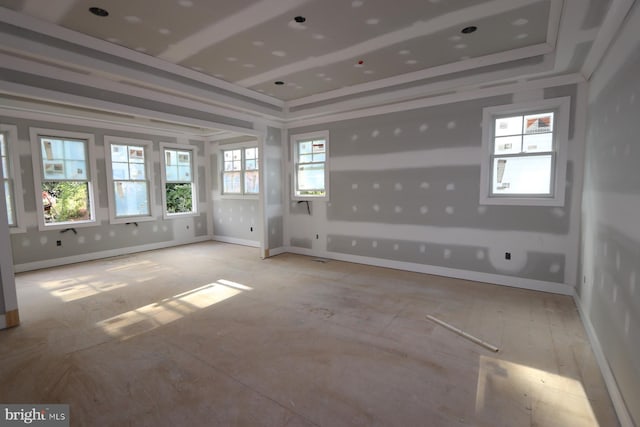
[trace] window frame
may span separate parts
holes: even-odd
[[[153,150],[153,142],[150,140],[128,138],[105,135],[104,140],[104,145],[109,208],[110,224],[117,224],[150,221],[155,220],[155,203],[152,162]],[[113,164],[111,150],[111,145],[143,146],[145,153],[145,157],[144,161],[148,196],[149,211],[149,215],[117,215],[114,185],[114,181],[121,181],[113,179]]]
[[[261,178],[261,156],[260,149],[255,140],[248,143],[223,145],[219,146],[219,156],[220,160],[218,163],[219,168],[220,190],[220,197],[223,199],[258,199],[260,194],[260,187],[256,193],[247,193],[245,185],[246,160],[245,153],[247,149],[255,148],[258,152],[258,155],[256,163],[257,169],[252,169],[248,171],[258,171],[259,181]],[[224,176],[226,172],[224,169],[224,151],[233,151],[235,150],[241,150],[241,170],[232,172],[240,172],[240,181],[241,193],[230,193],[224,191]]]
[[[330,143],[328,130],[319,131],[300,134],[294,134],[290,136],[291,154],[291,200],[324,200],[326,201],[330,199]],[[297,172],[299,163],[298,160],[300,143],[321,139],[325,141],[325,162],[319,162],[305,163],[308,164],[324,164],[324,195],[299,195],[298,191]]]
[[[161,142],[159,145],[160,150],[161,178],[161,192],[163,219],[170,219],[190,217],[194,217],[199,215],[199,204],[198,195],[196,153],[197,147],[188,144]],[[168,182],[166,176],[166,159],[165,150],[191,151],[191,164],[192,208],[191,212],[171,213],[167,212],[167,207],[166,186]]]
[[[13,207],[14,225],[9,225],[10,233],[17,233],[26,232],[24,225],[24,202],[22,180],[22,173],[20,165],[20,157],[18,141],[18,130],[16,125],[0,124],[0,133],[5,134],[5,142],[8,153],[8,159],[10,170],[9,176],[11,181],[12,198]]]
[[[35,197],[38,221],[38,227],[40,231],[88,227],[94,226],[98,224],[96,204],[98,203],[97,182],[97,168],[95,152],[95,135],[89,133],[68,131],[57,129],[33,128],[29,129],[31,143],[34,180]],[[46,224],[44,216],[42,198],[42,184],[44,182],[44,174],[42,170],[43,161],[41,152],[40,137],[49,137],[53,139],[63,139],[82,140],[86,142],[86,146],[87,182],[90,214],[92,220],[63,222],[50,224]]]
[[[564,206],[565,198],[567,150],[570,118],[570,96],[530,102],[489,107],[483,109],[482,134],[482,152],[480,186],[480,205],[556,206]],[[494,153],[495,120],[502,117],[531,115],[543,112],[554,112],[553,148],[551,152],[533,153],[521,153],[501,155]],[[493,173],[493,158],[514,157],[528,157],[548,155],[552,155],[550,183],[551,195],[507,194],[496,195],[492,193]]]

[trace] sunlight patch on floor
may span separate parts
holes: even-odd
[[[253,288],[241,284],[221,279],[214,282],[132,310],[98,322],[97,326],[110,336],[124,340],[171,323],[197,311],[211,306]]]
[[[585,427],[595,427],[599,426],[582,384],[577,380],[523,365],[481,355],[480,361],[476,400],[476,421],[495,420],[495,413],[505,414],[501,417],[507,425],[535,425]]]

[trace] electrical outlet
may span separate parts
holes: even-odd
[[[253,227],[250,227],[250,231],[253,232]]]
[[[505,252],[505,259],[507,260],[511,260],[511,253],[509,252]]]
[[[56,242],[56,246],[62,246],[62,244],[61,240],[57,240]]]
[[[319,239],[319,234],[316,234],[316,239]]]

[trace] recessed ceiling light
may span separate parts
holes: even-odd
[[[475,26],[470,26],[463,28],[461,31],[461,33],[466,34],[470,34],[476,31],[477,29],[477,27]]]
[[[302,16],[297,16],[294,18],[295,22],[299,23],[303,23],[306,22],[306,18]]]
[[[284,82],[282,81],[275,81],[274,84],[276,85],[280,85],[278,86],[284,85]]]
[[[107,10],[97,7],[92,7],[88,10],[93,14],[100,17],[106,17],[110,14],[109,13]]]

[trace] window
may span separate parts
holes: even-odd
[[[8,137],[8,132],[0,132],[0,154],[2,165],[2,179],[4,188],[7,213],[8,224],[12,227],[16,226],[15,201],[14,192],[15,194],[13,178],[12,180],[13,172],[12,163],[9,156]]]
[[[259,192],[259,152],[257,147],[252,147],[248,148],[240,148],[222,151],[223,163],[222,179],[224,195],[257,195]]]
[[[8,221],[11,233],[22,232],[26,231],[23,227],[24,209],[22,183],[21,179],[19,155],[18,149],[20,148],[17,143],[17,125],[0,124],[0,147],[2,166],[2,184],[4,187]]]
[[[32,142],[35,146],[33,151],[35,169],[34,170],[38,210],[38,215],[40,219],[40,226],[46,228],[54,228],[75,227],[79,224],[95,223],[93,196],[93,186],[91,173],[90,148],[93,144],[93,135],[31,128]]]
[[[293,149],[294,169],[293,174],[293,199],[320,198],[327,199],[329,194],[328,177],[328,161],[329,157],[328,150],[328,144],[329,142],[328,133],[327,131],[310,134],[294,135],[291,137]]]
[[[113,223],[132,221],[139,221],[153,218],[151,214],[151,197],[149,171],[149,157],[152,151],[150,141],[118,138],[105,136],[106,157],[108,166],[109,201],[111,218]]]
[[[161,144],[161,149],[163,164],[163,187],[164,209],[165,215],[169,217],[174,216],[193,214],[197,213],[196,204],[196,192],[194,174],[194,150],[189,146],[170,144]]]
[[[566,164],[565,156],[569,116],[569,98],[562,98],[527,104],[485,108],[483,124],[484,130],[483,146],[486,157],[482,165],[481,176],[482,187],[481,204],[507,204],[560,206],[564,204],[564,191]]]

